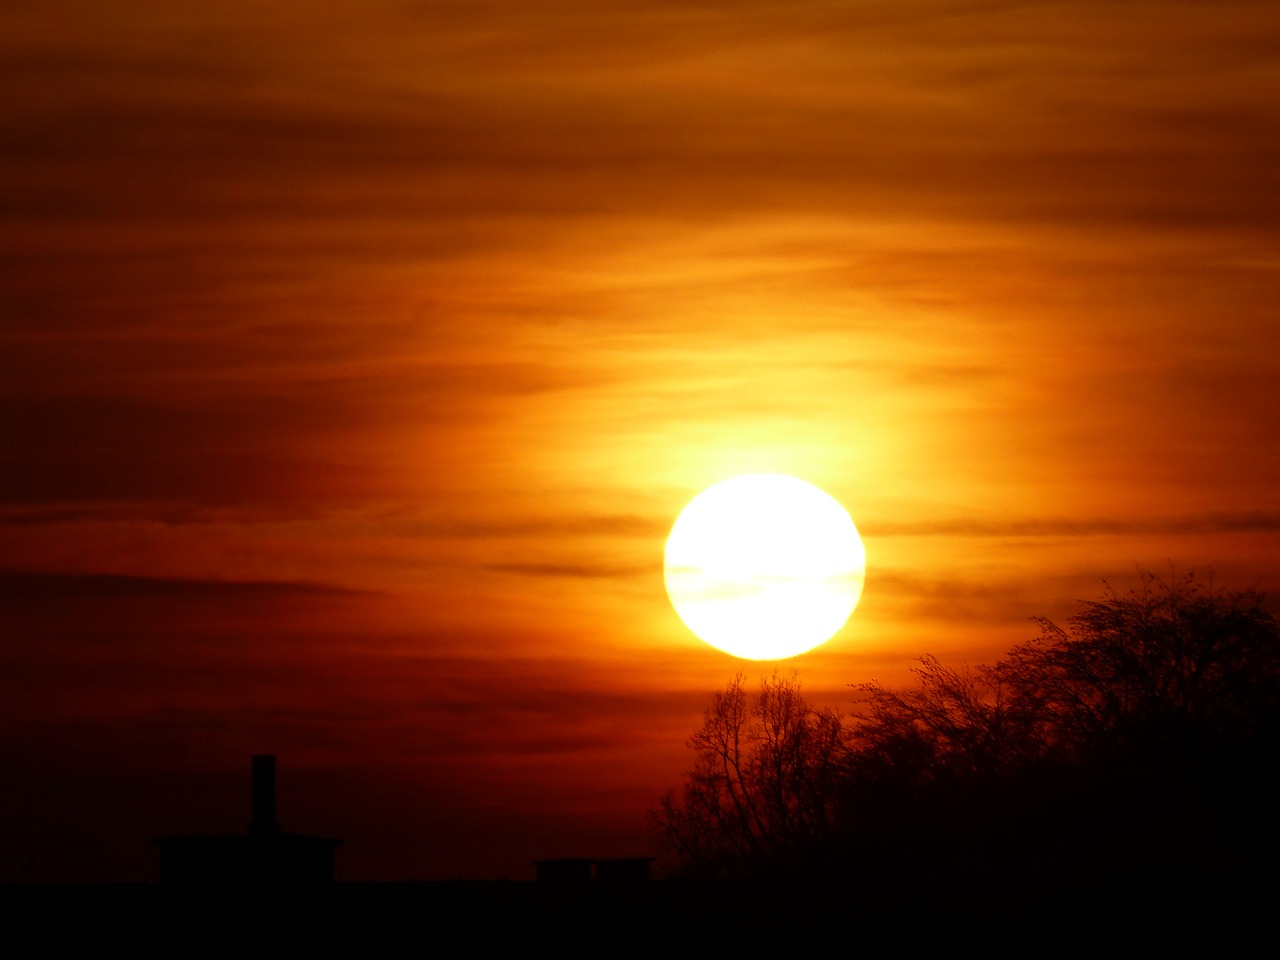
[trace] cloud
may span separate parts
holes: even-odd
[[[488,564],[485,569],[524,576],[578,579],[627,579],[639,577],[653,577],[657,565],[641,566],[619,566],[606,563],[596,564],[517,563],[516,563]]]
[[[569,539],[604,537],[645,538],[664,536],[669,530],[670,520],[631,514],[607,515],[565,513],[554,516],[539,516],[535,514],[497,518],[423,518],[415,516],[413,509],[384,516],[381,520],[400,535],[482,540]],[[534,570],[547,565],[530,564],[529,569]],[[494,569],[515,569],[512,564]]]
[[[68,574],[9,570],[0,572],[0,597],[10,603],[23,600],[43,603],[64,601],[71,598],[130,599],[147,598],[198,601],[233,601],[237,598],[254,599],[290,599],[323,596],[359,596],[364,592],[327,584],[277,581],[230,581],[198,580],[104,574]]]
[[[1246,511],[1237,513],[1214,512],[1177,517],[1127,518],[1120,517],[1066,518],[1045,518],[986,520],[967,518],[919,521],[870,521],[859,524],[863,535],[869,537],[951,536],[976,537],[1081,537],[1139,535],[1208,534],[1224,532],[1273,532],[1280,529],[1280,513],[1265,511]]]

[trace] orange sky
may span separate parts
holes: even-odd
[[[982,662],[1034,633],[1031,615],[1060,616],[1136,572],[1213,568],[1224,585],[1280,584],[1280,336],[1280,25],[1271,2],[852,3],[474,2],[128,3],[128,11],[53,0],[0,12],[0,759],[19,808],[0,840],[0,879],[128,879],[155,874],[152,834],[244,828],[249,753],[279,753],[284,826],[345,837],[344,877],[527,876],[531,857],[643,853],[646,808],[678,780],[705,699],[741,666],[685,632],[663,595],[661,546],[679,508],[704,486],[741,472],[789,472],[822,486],[847,506],[865,536],[869,571],[861,608],[828,646],[787,664],[816,698],[847,707],[854,682],[901,679],[917,655]]]

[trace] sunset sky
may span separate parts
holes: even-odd
[[[866,591],[850,622],[823,648],[782,664],[816,701],[849,710],[861,681],[905,682],[914,657],[984,663],[1112,584],[1196,568],[1228,587],[1280,588],[1280,25],[1273,2],[1109,2],[516,0],[257,2],[43,0],[0,11],[0,792],[0,880],[139,880],[158,875],[152,836],[246,828],[250,754],[277,753],[284,827],[342,838],[342,878],[532,877],[531,858],[647,854],[646,809],[679,780],[707,697],[744,666],[750,683],[773,667],[736,660],[696,640],[673,613],[662,586],[662,546],[680,508],[705,486],[743,472],[791,473],[824,488],[847,507],[866,540]]]

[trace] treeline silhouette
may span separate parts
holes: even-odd
[[[749,695],[741,674],[711,700],[702,728],[688,741],[696,760],[680,789],[668,793],[652,816],[678,875],[719,879],[834,880],[901,897],[1031,899],[1055,892],[1151,889],[1234,889],[1274,883],[1280,766],[1280,633],[1259,592],[1225,592],[1189,576],[1169,582],[1146,573],[1139,589],[1089,602],[1063,626],[1040,618],[1038,636],[994,664],[955,669],[929,656],[920,662],[918,687],[896,691],[875,683],[860,685],[858,709],[848,717],[809,704],[793,679],[774,676]]]

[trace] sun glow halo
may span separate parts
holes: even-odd
[[[736,477],[706,489],[684,508],[673,527],[665,550],[665,581],[670,600],[683,622],[701,639],[720,650],[745,659],[770,660],[796,656],[825,642],[845,623],[861,596],[865,570],[865,552],[851,517],[837,501],[813,485],[786,475],[761,474]]]

